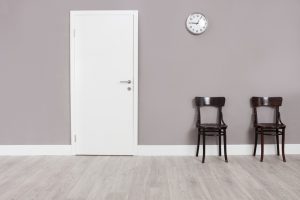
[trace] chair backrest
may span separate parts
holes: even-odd
[[[265,106],[274,107],[278,107],[282,105],[282,97],[253,97],[251,98],[252,106],[254,107]]]
[[[197,124],[200,124],[201,122],[201,118],[200,107],[206,106],[210,106],[217,107],[218,109],[218,122],[220,125],[222,121],[223,122],[222,108],[225,104],[225,97],[195,97],[195,102],[197,109]]]
[[[206,106],[223,107],[225,104],[225,97],[197,97],[195,98],[196,106],[203,107],[201,106]]]
[[[279,124],[280,115],[279,108],[282,104],[283,99],[281,98],[283,97],[252,97],[251,99],[251,103],[253,107],[254,113],[254,124],[257,124],[258,122],[257,111],[257,107],[265,106],[267,107],[271,107],[275,109],[275,123]]]

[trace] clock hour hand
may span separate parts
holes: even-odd
[[[196,22],[190,22],[190,24],[199,24],[200,19]]]

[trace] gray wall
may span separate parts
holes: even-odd
[[[70,144],[69,49],[69,10],[90,9],[139,9],[139,67],[140,71],[139,138],[139,144],[193,144],[195,139],[195,111],[191,100],[196,96],[226,96],[227,100],[223,115],[229,125],[228,136],[229,143],[234,144],[252,143],[250,97],[254,95],[261,96],[284,96],[284,103],[282,117],[287,125],[287,143],[300,143],[299,124],[300,102],[300,1],[294,0],[249,0],[245,1],[233,0],[222,1],[212,0],[102,0],[46,0],[0,0],[0,89],[1,93],[0,104],[0,144]],[[184,24],[187,16],[194,11],[201,11],[207,16],[209,23],[208,31],[200,36],[192,36],[185,29]]]

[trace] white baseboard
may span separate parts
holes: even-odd
[[[194,156],[196,153],[196,145],[139,145],[137,149],[137,155],[142,156]],[[227,155],[252,155],[253,151],[254,145],[227,145]],[[285,154],[300,154],[300,144],[285,144]],[[276,155],[276,145],[272,144],[266,144],[264,150],[264,155]],[[218,155],[218,145],[206,145],[206,155]],[[260,156],[260,146],[258,144],[256,153]],[[202,146],[200,146],[199,155],[202,155]],[[222,153],[224,153],[223,146],[222,147]]]
[[[36,155],[74,155],[74,152],[72,150],[72,145],[0,145],[0,156],[14,156],[29,155],[27,156]],[[138,145],[136,155],[141,156],[194,156],[196,152],[196,145]],[[227,145],[227,151],[228,155],[252,155],[253,151],[253,145]],[[286,144],[285,148],[286,150],[286,154],[300,154],[300,144]],[[206,145],[206,155],[218,155],[218,145]],[[276,145],[270,144],[265,144],[265,155],[271,155],[276,154]],[[257,150],[257,155],[260,155],[260,145],[258,145]],[[199,155],[203,154],[202,153],[202,145],[200,148]],[[222,153],[223,151],[223,145],[222,147]]]
[[[0,145],[0,155],[3,156],[12,156],[31,155],[73,155],[72,149],[72,145]]]

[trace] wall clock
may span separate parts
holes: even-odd
[[[203,14],[199,13],[193,13],[189,15],[186,21],[186,27],[187,29],[191,34],[198,35],[202,34],[207,28],[208,24],[208,22],[206,18]]]

